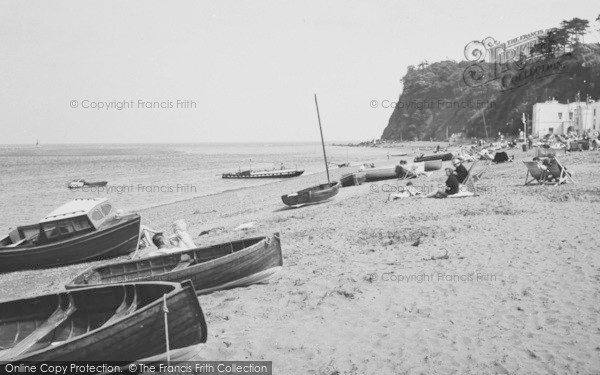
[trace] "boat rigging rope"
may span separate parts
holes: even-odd
[[[162,309],[164,313],[164,322],[165,332],[166,346],[167,364],[170,365],[170,352],[169,343],[168,322],[168,315],[169,311],[167,305],[166,294],[163,294],[163,307]]]

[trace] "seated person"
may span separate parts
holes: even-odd
[[[547,179],[551,181],[553,180],[558,181],[564,169],[566,171],[566,168],[563,168],[558,162],[555,157],[549,157],[551,158],[547,158],[544,162],[545,167],[546,166],[548,172],[548,176]],[[566,173],[570,176],[570,172],[566,172]]]
[[[459,184],[463,184],[466,180],[468,176],[468,170],[464,166],[459,159],[454,159],[453,162],[454,168],[455,166],[455,171]]]
[[[160,232],[144,225],[141,225],[140,228],[141,233],[139,247],[142,249],[153,244],[153,238],[152,236]]]
[[[191,249],[199,247],[193,242],[192,238],[187,231],[187,225],[184,220],[180,219],[180,220],[175,221],[172,225],[174,235],[170,239],[175,245],[176,247],[184,249]]]
[[[406,187],[401,191],[397,193],[392,193],[388,196],[388,200],[390,201],[398,199],[401,199],[413,196],[421,195],[421,192],[417,191],[417,190],[413,185],[410,181],[406,183]]]
[[[541,180],[545,181],[547,178],[549,171],[548,173],[549,158],[545,157],[539,158],[541,157],[534,157],[533,160],[537,162],[537,165],[539,169],[543,171],[542,177]]]
[[[481,160],[487,160],[492,161],[493,159],[488,150],[486,149],[482,149],[479,154]]]
[[[181,219],[174,222],[172,225],[173,234],[167,237],[169,243],[178,249],[190,249],[198,247],[193,241],[192,237],[187,232],[187,223]],[[155,230],[144,225],[141,225],[141,233],[140,248],[144,248],[154,243],[154,239],[153,235],[160,234],[164,236],[162,232]]]
[[[156,247],[158,250],[150,252],[148,255],[150,257],[156,256],[163,255],[168,253],[170,248],[171,248],[171,244],[167,237],[161,232],[157,232],[159,233],[155,233],[152,237],[152,242]]]
[[[174,246],[167,236],[166,236],[161,232],[155,234],[152,238],[152,243],[159,249],[148,254],[149,257],[163,255],[175,252],[182,250],[186,250]]]
[[[494,156],[493,162],[497,164],[498,163],[511,162],[513,158],[509,158],[508,154],[505,152],[496,152],[496,153]]]
[[[402,167],[409,172],[411,176],[413,176],[417,177],[422,176],[428,177],[434,172],[425,172],[424,167],[424,163],[413,163],[409,164],[408,165],[406,161],[402,161],[400,162],[404,165]]]
[[[395,171],[396,175],[398,179],[403,179],[416,178],[417,176],[418,175],[411,171],[406,168],[407,164],[406,160],[401,160],[399,164],[399,165],[396,166]]]
[[[457,177],[452,168],[446,168],[445,170],[448,177],[445,184],[445,188],[441,188],[437,191],[435,191],[427,195],[421,196],[427,198],[445,198],[451,195],[457,194],[459,191],[459,183]]]

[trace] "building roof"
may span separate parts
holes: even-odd
[[[57,220],[85,215],[86,215],[93,209],[102,203],[107,202],[107,198],[84,198],[82,199],[76,199],[66,203],[53,211],[40,221],[40,223]]]

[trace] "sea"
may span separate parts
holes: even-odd
[[[325,170],[321,143],[200,143],[196,144],[93,144],[45,145],[38,147],[27,145],[0,145],[0,236],[4,236],[10,229],[20,225],[36,223],[57,207],[75,198],[106,197],[117,207],[127,211],[132,211],[248,187],[271,183],[278,180],[267,179],[251,180],[233,180],[220,178],[222,173],[251,169],[296,168],[305,170],[305,174],[319,173]],[[327,145],[327,156],[329,161],[339,164],[349,162],[353,165],[386,158],[389,150],[379,148],[359,147],[348,147]],[[108,181],[104,188],[67,189],[68,182],[81,178],[89,182]]]

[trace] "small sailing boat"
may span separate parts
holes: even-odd
[[[42,147],[41,146],[39,143],[39,140],[37,139],[36,138],[36,143],[35,147],[38,148]]]
[[[284,195],[281,198],[284,204],[294,207],[325,202],[338,194],[340,186],[339,181],[331,181],[330,178],[328,165],[322,129],[318,105],[317,96],[314,94],[319,126],[324,158],[326,169],[328,182],[326,184],[322,184],[304,189],[297,192]]]

